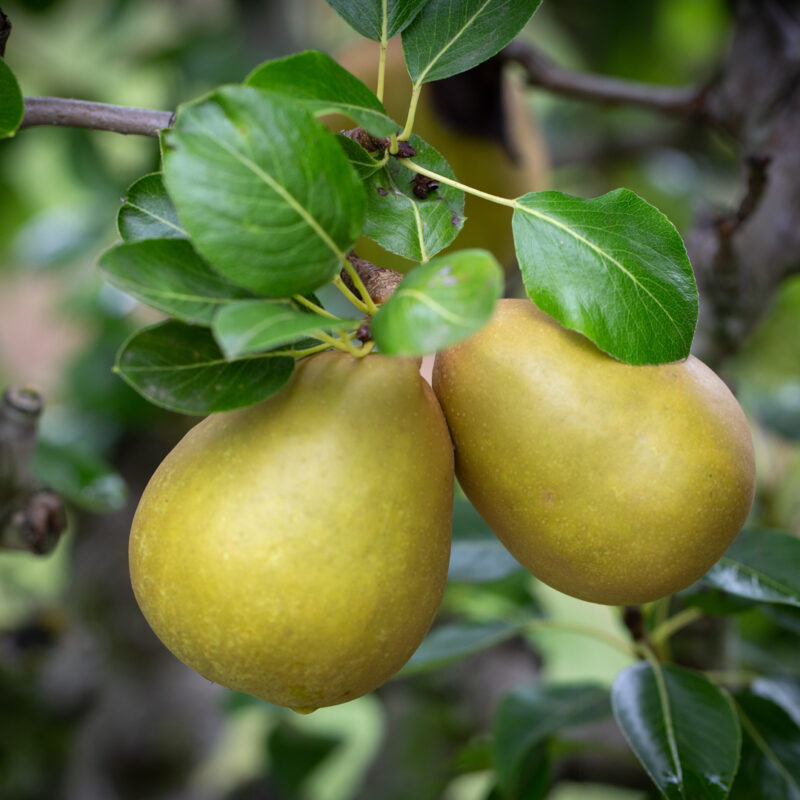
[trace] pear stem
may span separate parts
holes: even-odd
[[[299,304],[304,306],[315,313],[321,316],[335,320],[339,320],[342,319],[301,295],[295,295],[291,298]]]
[[[397,160],[404,166],[412,171],[426,176],[435,180],[491,202],[513,208],[519,207],[516,199],[505,198],[479,190],[423,167],[408,159],[402,158]]]
[[[525,630],[530,633],[550,629],[573,633],[597,639],[632,657],[638,656],[638,647],[620,638],[588,626],[572,623],[549,620],[533,620],[525,625]]]
[[[704,615],[701,609],[694,607],[690,607],[683,610],[669,618],[655,628],[650,637],[654,647],[658,648],[667,642],[672,636],[685,627],[701,618]]]

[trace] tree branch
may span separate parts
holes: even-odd
[[[539,51],[523,42],[514,41],[502,51],[501,56],[507,61],[519,64],[525,71],[528,83],[573,98],[610,105],[629,105],[678,116],[703,116],[705,89],[697,86],[672,87],[636,82],[623,79],[577,72],[560,67]]]
[[[39,487],[30,472],[30,466],[35,448],[39,417],[43,408],[42,398],[36,392],[11,387],[5,392],[0,401],[0,548],[24,550],[41,555],[52,550],[68,524],[61,498],[53,492]]]
[[[158,137],[160,131],[172,125],[174,117],[173,112],[119,106],[79,100],[51,97],[32,97],[25,99],[25,114],[20,128],[47,125],[74,127],[109,131],[119,133]]]
[[[2,9],[0,9],[0,57],[5,57],[6,45],[12,29],[12,26],[9,18],[3,13]]]

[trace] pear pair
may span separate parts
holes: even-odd
[[[595,603],[640,603],[677,591],[697,579],[722,555],[743,524],[753,497],[753,453],[748,428],[738,404],[719,378],[696,359],[654,367],[634,367],[612,360],[579,335],[565,330],[527,301],[504,300],[489,325],[468,340],[436,357],[433,394],[412,360],[372,355],[359,359],[331,351],[303,360],[284,390],[260,405],[207,418],[186,435],[154,474],[136,513],[130,543],[131,578],[138,602],[157,635],[180,659],[215,682],[303,711],[344,702],[377,688],[401,667],[421,642],[440,605],[447,574],[452,506],[453,438],[456,474],[472,502],[513,555],[535,575],[560,590]]]

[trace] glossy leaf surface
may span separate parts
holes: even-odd
[[[475,333],[489,320],[503,287],[503,272],[496,260],[487,250],[465,250],[444,255],[416,268],[406,275],[392,295],[373,318],[371,326],[372,334],[381,352],[394,355],[422,355],[443,349]]]
[[[232,284],[211,269],[207,263],[198,255],[186,239],[150,239],[121,244],[105,252],[98,264],[111,284],[146,304],[186,322],[210,325],[215,315],[222,306],[249,295],[246,291]]]
[[[512,222],[517,255],[527,293],[534,303],[564,326],[584,334],[602,350],[620,360],[634,364],[656,364],[679,360],[688,356],[698,315],[698,300],[694,276],[680,235],[664,215],[632,192],[621,188],[590,200],[551,191],[527,194],[517,200]]]
[[[267,355],[227,361],[207,328],[191,326],[173,320],[138,331],[124,344],[118,356],[115,370],[137,391],[155,405],[187,414],[203,415],[250,405],[266,398],[279,389],[289,379],[294,367],[294,358]]]
[[[179,109],[174,129],[165,133],[164,178],[181,220],[198,252],[218,271],[234,283],[267,296],[282,297],[309,292],[331,280],[338,272],[341,260],[362,230],[365,190],[335,138],[309,112],[282,96],[251,87],[226,87]]]
[[[612,703],[615,717],[630,745],[646,770],[663,795],[671,800],[721,800],[727,797],[737,769],[741,742],[741,735],[737,718],[729,698],[710,681],[697,672],[675,666],[661,665],[657,671],[649,662],[641,662],[624,670],[615,681],[612,692]]]

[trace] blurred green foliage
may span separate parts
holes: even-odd
[[[68,288],[51,296],[52,309],[78,329],[80,343],[49,365],[54,370],[38,474],[91,512],[118,507],[125,499],[111,464],[145,432],[168,446],[186,429],[187,421],[149,406],[111,372],[115,351],[142,318],[131,300],[101,283],[93,266],[100,252],[116,240],[115,213],[128,184],[158,166],[157,142],[79,130],[38,128],[0,145],[0,294],[21,274],[34,283],[58,272]],[[610,682],[631,661],[602,642],[554,631],[508,641],[502,661],[481,655],[437,673],[397,679],[371,697],[302,718],[243,696],[228,696],[223,733],[186,783],[205,786],[212,798],[319,800],[386,798],[485,800],[493,787],[487,742],[493,686],[531,680]],[[311,45],[335,51],[351,36],[322,0],[255,2],[251,0],[18,0],[2,4],[15,26],[6,55],[26,94],[50,94],[166,109],[222,83],[240,81],[260,60]],[[556,165],[552,188],[588,196],[626,185],[659,207],[686,233],[697,209],[730,207],[736,202],[738,175],[735,157],[725,142],[635,110],[608,110],[536,93],[529,103],[542,124]],[[75,529],[53,555],[39,561],[22,554],[0,553],[0,797],[27,800],[58,797],[82,717],[53,708],[39,688],[49,646],[79,614],[65,599],[84,516],[77,516]],[[660,83],[698,82],[710,76],[731,32],[730,12],[724,0],[653,0],[649,2],[556,0],[546,2],[525,34],[565,66]],[[760,484],[756,521],[800,533],[800,279],[787,282],[757,332],[727,367],[746,408],[757,423]],[[617,610],[584,604],[543,587],[522,571],[507,570],[498,562],[499,578],[486,583],[454,582],[448,588],[441,620],[477,623],[542,615],[563,622],[589,624],[608,635],[625,635]],[[794,609],[749,607],[734,617],[730,661],[732,671],[762,670],[799,677],[800,618]],[[648,792],[564,783],[548,794],[549,800],[644,800]],[[13,370],[5,354],[21,345],[0,323],[0,375],[4,383],[27,379]],[[467,506],[458,512],[456,534],[462,540],[481,539]]]

